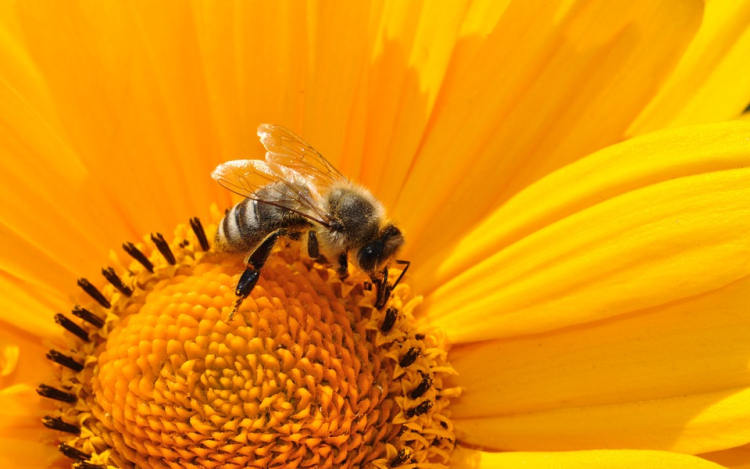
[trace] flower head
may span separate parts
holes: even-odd
[[[2,14],[2,181],[7,190],[0,216],[4,232],[2,342],[0,458],[10,466],[47,467],[53,463],[60,438],[70,443],[65,455],[96,455],[91,465],[169,467],[170,460],[205,466],[286,465],[293,462],[416,467],[411,459],[454,467],[632,465],[703,467],[746,461],[749,441],[748,336],[750,125],[745,121],[704,124],[737,118],[750,100],[747,76],[747,8],[727,2],[641,2],[477,2],[448,4],[178,3],[7,4]],[[293,248],[274,252],[254,292],[233,321],[224,321],[243,264],[204,249],[200,237],[180,224],[197,215],[210,234],[222,215],[209,212],[213,203],[223,210],[239,201],[212,182],[208,174],[222,161],[262,157],[253,131],[261,121],[280,124],[302,135],[346,175],[374,191],[406,236],[404,253],[414,267],[391,299],[399,313],[391,332],[360,275],[343,281]],[[71,400],[58,416],[32,391],[57,371],[61,388],[41,392]],[[90,280],[113,309],[77,293],[76,279]],[[401,362],[412,347],[421,350],[419,367],[407,372]],[[323,407],[303,405],[312,391],[328,398]],[[436,405],[439,388],[452,390],[450,407]],[[56,430],[39,439],[43,415]],[[309,357],[294,352],[301,342],[314,345]],[[55,317],[75,346],[65,349]],[[64,423],[80,430],[80,440],[68,438]],[[137,250],[155,268],[153,273],[134,255]],[[165,240],[144,238],[153,232],[167,233]],[[104,327],[86,322],[84,308]],[[126,241],[129,252],[109,252]],[[75,303],[82,318],[67,317]],[[41,339],[54,341],[58,356]],[[409,454],[396,446],[409,440]]]

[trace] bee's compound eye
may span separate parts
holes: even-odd
[[[379,240],[370,243],[361,248],[357,256],[358,263],[361,269],[366,272],[371,272],[375,270],[381,260],[384,244]]]

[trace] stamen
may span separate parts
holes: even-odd
[[[420,373],[423,377],[423,378],[419,385],[410,393],[409,397],[412,399],[417,399],[423,396],[429,389],[432,385],[433,379],[428,375],[426,375],[420,371]]]
[[[37,389],[37,393],[43,397],[49,398],[55,400],[68,403],[74,403],[77,401],[77,397],[75,395],[41,383]]]
[[[103,327],[105,323],[103,319],[100,318],[88,310],[79,306],[75,306],[72,311],[72,314],[77,317],[78,317],[92,325],[98,328]]]
[[[387,334],[393,327],[397,318],[398,309],[390,307],[386,311],[385,316],[380,329],[382,333]]]
[[[81,432],[79,427],[75,425],[65,422],[61,418],[57,417],[45,416],[42,420],[43,425],[47,428],[68,433],[77,435]]]
[[[80,461],[73,464],[73,468],[76,469],[106,469],[105,466],[104,466],[83,461]]]
[[[167,242],[161,233],[156,233],[151,235],[151,239],[154,243],[159,251],[162,255],[167,261],[171,265],[176,265],[176,260]]]
[[[63,443],[58,446],[59,451],[67,457],[71,459],[78,460],[86,460],[90,458],[90,455],[84,452],[65,443]]]
[[[209,251],[210,245],[205,233],[204,229],[198,217],[194,217],[190,219],[190,225],[195,234],[199,241],[201,248],[205,251]]]
[[[132,243],[126,242],[122,246],[125,251],[132,257],[142,265],[148,272],[153,273],[154,271],[154,267],[150,260]]]
[[[79,372],[84,368],[83,364],[76,361],[71,357],[63,354],[55,350],[51,350],[47,353],[46,357],[51,360],[74,371]]]
[[[125,296],[130,297],[133,293],[132,289],[124,285],[122,281],[113,268],[109,266],[109,268],[102,269],[102,275],[119,291]]]
[[[406,449],[402,448],[397,454],[389,463],[389,467],[394,468],[405,464],[411,457],[411,453]]]
[[[54,317],[55,322],[70,332],[78,337],[82,340],[86,342],[90,342],[90,339],[87,332],[78,325],[62,314],[58,312]]]
[[[405,414],[408,419],[413,417],[422,415],[426,413],[433,407],[434,403],[430,400],[426,400],[418,405],[408,410],[407,410]]]
[[[407,352],[402,358],[398,364],[403,368],[407,367],[414,363],[419,355],[419,349],[416,347],[411,347]]]
[[[80,287],[96,301],[105,308],[109,309],[111,306],[110,302],[105,298],[103,294],[86,279],[82,278],[77,281],[79,287]]]

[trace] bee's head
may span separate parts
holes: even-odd
[[[371,241],[363,246],[357,253],[357,261],[361,270],[371,275],[373,275],[383,264],[394,256],[404,243],[404,238],[400,230],[392,224],[389,224],[380,230],[377,236]]]

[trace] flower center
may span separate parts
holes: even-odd
[[[129,245],[128,252],[135,258],[122,276],[105,270],[110,284],[100,291],[84,282],[88,295],[102,297],[73,311],[94,316],[80,324],[60,314],[57,319],[68,331],[72,352],[51,351],[60,365],[59,387],[40,386],[40,393],[60,402],[58,415],[45,418],[44,425],[62,431],[60,451],[91,466],[130,468],[361,467],[396,467],[408,464],[446,465],[455,442],[446,405],[458,390],[441,388],[451,370],[438,336],[418,332],[411,313],[420,298],[411,298],[408,285],[399,285],[382,311],[374,308],[375,292],[367,288],[366,275],[355,273],[342,282],[333,270],[300,256],[298,245],[275,251],[262,270],[261,280],[230,321],[229,314],[236,303],[235,286],[244,266],[241,258],[214,253],[197,225],[196,236],[180,226],[170,246],[159,236],[153,237],[156,249]]]

